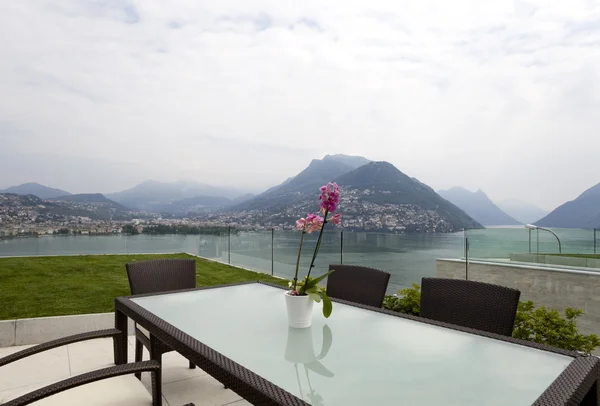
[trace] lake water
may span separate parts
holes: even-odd
[[[522,227],[477,229],[451,234],[389,234],[352,232],[326,232],[317,258],[315,271],[317,275],[323,273],[329,265],[343,263],[369,266],[391,272],[389,292],[394,293],[400,288],[419,282],[422,277],[435,275],[435,258],[465,258],[465,235],[469,240],[469,258],[474,259],[507,259],[512,252],[529,252],[529,232]],[[91,254],[164,253],[186,252],[266,273],[288,278],[293,276],[298,253],[299,233],[285,231],[248,232],[230,236],[198,235],[171,235],[157,236],[143,235],[129,236],[121,235],[99,236],[52,236],[33,238],[20,238],[0,240],[0,256],[63,255]],[[561,239],[563,253],[594,253],[594,230],[552,229]],[[550,233],[542,231],[538,233],[532,231],[531,252],[558,252],[558,243]],[[301,275],[305,274],[310,262],[317,236],[313,234],[306,237],[301,261]]]

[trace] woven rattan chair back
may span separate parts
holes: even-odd
[[[328,296],[370,306],[381,307],[384,299],[390,277],[389,273],[376,269],[362,266],[348,265],[337,265],[333,264],[329,266],[329,270],[335,270],[328,278],[326,290]]]
[[[153,260],[126,263],[126,267],[132,295],[151,293],[155,293],[196,287],[196,264],[194,259],[159,259]]]
[[[519,290],[492,284],[466,280],[439,278],[422,278],[420,310],[420,316],[425,318],[508,336],[512,335],[520,294]]]

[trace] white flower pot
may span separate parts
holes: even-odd
[[[304,296],[296,296],[290,295],[287,290],[284,294],[285,298],[288,316],[288,323],[289,327],[298,328],[303,328],[310,327],[312,323],[313,304],[314,302],[308,295]]]

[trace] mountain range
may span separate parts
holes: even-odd
[[[230,200],[244,196],[246,192],[232,188],[221,188],[201,183],[181,181],[175,182],[161,182],[150,180],[141,183],[129,189],[115,193],[107,194],[106,197],[128,207],[142,209],[150,211],[159,211],[174,202],[176,207],[181,206],[175,202],[201,196],[216,196]]]
[[[515,200],[494,203],[482,190],[473,192],[457,187],[436,192],[418,179],[409,177],[388,162],[374,162],[363,157],[337,154],[314,160],[301,172],[257,195],[246,193],[240,188],[218,187],[196,182],[160,182],[149,180],[121,192],[106,194],[72,194],[67,191],[33,183],[12,186],[0,192],[21,195],[32,195],[60,206],[62,202],[68,202],[79,210],[86,210],[85,206],[104,217],[116,215],[149,212],[169,214],[181,217],[201,216],[218,213],[241,215],[248,213],[258,219],[288,223],[305,211],[314,211],[318,187],[330,181],[337,181],[343,191],[345,210],[345,225],[380,227],[384,230],[430,231],[440,229],[450,231],[473,227],[530,223],[548,227],[600,227],[600,184],[591,188],[572,201],[564,204],[551,213],[532,205]]]
[[[108,199],[101,194],[77,194],[43,199],[31,194],[24,195],[11,193],[0,193],[0,199],[1,205],[8,208],[12,207],[19,210],[28,209],[26,210],[36,212],[39,219],[52,219],[56,221],[61,220],[61,216],[73,216],[88,217],[93,220],[130,220],[134,215],[141,218],[140,213],[131,210],[115,202]]]
[[[309,211],[315,211],[318,205],[318,188],[330,181],[336,181],[342,193],[340,207],[344,214],[344,224],[346,228],[427,232],[437,231],[444,232],[452,232],[467,228],[481,228],[482,226],[453,204],[439,196],[433,189],[419,181],[404,174],[388,162],[373,162],[360,157],[349,157],[337,155],[328,155],[321,159],[314,159],[308,167],[295,177],[243,203],[230,207],[227,211],[236,212],[252,213],[262,221],[289,223],[300,215]]]
[[[473,192],[461,187],[454,187],[447,190],[439,190],[437,193],[463,210],[478,222],[485,226],[495,226],[518,225],[523,224],[506,213],[490,200],[488,196],[481,190]]]
[[[565,203],[557,208],[534,224],[541,227],[572,228],[600,228],[600,183],[585,191],[574,200]]]

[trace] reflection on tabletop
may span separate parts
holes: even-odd
[[[319,355],[315,355],[313,340],[312,327],[304,328],[288,328],[288,332],[285,353],[285,359],[293,364],[295,371],[300,392],[303,400],[304,398],[298,367],[298,363],[303,365],[308,386],[310,391],[306,394],[311,404],[316,406],[323,405],[323,399],[313,388],[310,381],[309,371],[311,371],[325,377],[333,377],[334,373],[328,370],[320,361],[326,356],[330,349],[332,344],[332,332],[328,325],[324,325],[322,331],[323,338],[321,351]]]

